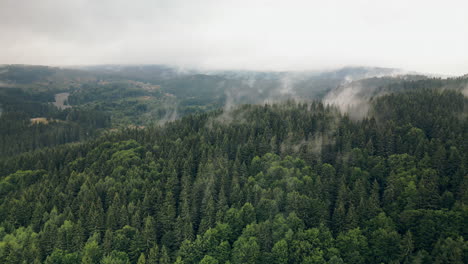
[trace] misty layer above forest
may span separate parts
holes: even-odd
[[[75,68],[60,68],[41,66],[13,65],[0,66],[0,110],[3,129],[0,142],[0,155],[6,155],[53,145],[79,141],[98,135],[105,131],[132,126],[142,127],[152,124],[162,124],[190,114],[211,111],[219,109],[229,110],[240,104],[261,104],[285,101],[291,99],[298,101],[323,100],[326,104],[336,104],[342,112],[347,112],[353,119],[366,117],[369,110],[369,100],[374,97],[393,92],[422,88],[447,89],[468,92],[468,78],[464,77],[449,79],[431,78],[420,75],[405,75],[401,70],[382,68],[350,67],[332,71],[312,72],[265,72],[243,71],[220,71],[212,72],[181,69],[155,65],[143,66],[94,66]],[[64,105],[59,110],[51,104],[57,95],[61,95]],[[65,101],[64,95],[68,95]]]
[[[53,93],[64,92],[71,93],[68,103],[74,106],[80,106],[105,112],[111,115],[114,126],[122,125],[146,125],[152,122],[164,122],[191,113],[216,109],[221,107],[228,108],[234,105],[245,103],[260,103],[281,101],[290,98],[297,100],[326,99],[326,102],[337,103],[344,109],[360,97],[367,99],[388,88],[397,89],[404,82],[429,79],[421,75],[408,75],[403,71],[395,69],[362,67],[349,67],[336,70],[308,72],[265,72],[243,71],[212,71],[186,70],[159,65],[137,66],[90,66],[71,69],[35,66],[7,65],[0,68],[0,88],[12,87],[36,91],[51,98]],[[350,98],[351,101],[342,101],[341,98]]]

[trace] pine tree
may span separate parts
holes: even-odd
[[[413,235],[412,235],[411,231],[407,231],[405,235],[403,237],[401,241],[400,248],[401,255],[400,259],[402,259],[402,262],[405,263],[409,262],[411,256],[412,256],[414,249]]]
[[[138,259],[137,264],[145,264],[147,263],[146,260],[145,256],[142,252],[140,256]]]
[[[158,264],[159,262],[160,257],[159,252],[159,248],[157,244],[155,244],[149,251],[148,255],[147,264]]]
[[[161,250],[160,255],[159,263],[162,264],[170,264],[171,262],[167,248],[164,245]]]
[[[102,256],[102,253],[97,241],[93,240],[91,240],[86,243],[83,250],[82,257],[83,255],[81,262],[84,263],[99,263],[100,260]]]
[[[203,259],[200,262],[200,264],[218,264],[219,262],[219,261],[211,256],[207,255],[205,255]]]
[[[279,240],[281,241],[276,242],[273,247],[272,249],[273,259],[275,264],[287,264],[288,262],[288,246],[287,241],[283,240]]]
[[[338,201],[338,202],[333,212],[332,219],[333,229],[335,234],[338,234],[345,230],[346,220],[346,210],[343,201]]]

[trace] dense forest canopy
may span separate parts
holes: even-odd
[[[375,78],[356,80],[353,85],[341,84],[343,72],[311,78],[321,85],[305,100],[299,100],[290,93],[286,101],[272,103],[263,101],[258,89],[254,89],[257,97],[247,94],[237,97],[239,105],[223,109],[230,94],[228,90],[243,81],[246,92],[249,87],[264,88],[276,82],[275,75],[259,75],[258,86],[249,86],[245,80],[230,73],[211,75],[190,74],[181,76],[162,66],[144,70],[161,73],[152,79],[147,73],[130,68],[119,81],[114,71],[102,69],[85,73],[86,77],[72,87],[32,89],[25,83],[56,74],[42,71],[19,85],[10,81],[0,89],[0,263],[221,263],[468,263],[468,99],[464,94],[468,78],[441,79],[416,76]],[[350,86],[361,88],[356,95],[366,94],[365,101],[369,108],[364,117],[357,119],[335,107],[318,101],[336,87],[336,94]],[[71,108],[58,109],[50,104],[55,93],[69,91]],[[303,86],[294,86],[295,96],[306,90]],[[45,118],[46,122],[31,123],[31,118]],[[182,117],[174,120],[171,116],[175,110]],[[149,116],[156,117],[151,122],[143,123]],[[78,71],[71,71],[67,74],[85,74]],[[160,120],[171,121],[162,126]]]

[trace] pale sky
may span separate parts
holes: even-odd
[[[313,70],[353,65],[392,67],[421,72],[458,75],[468,73],[468,0],[462,0],[295,0],[279,1],[245,0],[141,0],[0,0],[0,64],[86,65],[93,64],[166,64],[213,69],[278,70]]]

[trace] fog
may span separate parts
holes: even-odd
[[[414,0],[410,1],[400,0],[385,1],[379,0],[343,0],[317,1],[295,0],[286,1],[246,0],[229,1],[219,0],[184,1],[178,0],[144,0],[140,1],[106,0],[95,1],[87,0],[44,0],[38,1],[16,0],[1,0],[0,5],[0,63],[11,64],[78,65],[105,64],[167,64],[208,69],[293,70],[309,70],[334,68],[349,65],[378,66],[407,69],[422,72],[459,75],[468,72],[468,17],[465,13],[468,8],[468,2],[464,0]]]

